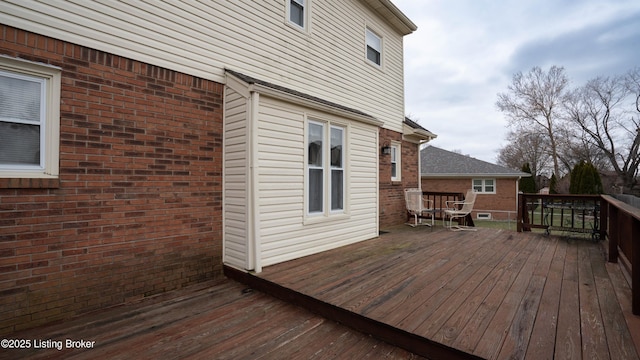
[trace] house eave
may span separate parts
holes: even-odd
[[[413,128],[407,124],[403,124],[403,139],[412,142],[417,143],[421,143],[430,141],[436,138],[438,136],[426,130]]]
[[[226,69],[226,84],[244,96],[248,98],[250,93],[255,92],[265,96],[295,104],[300,105],[316,110],[328,113],[348,119],[375,126],[382,127],[384,122],[370,115],[364,113],[358,110],[351,109],[310,95],[300,93],[291,89],[284,89],[283,87],[272,84],[264,84],[257,80],[244,75],[237,76],[232,70]],[[245,81],[242,77],[249,78],[251,82]]]
[[[414,23],[400,10],[389,0],[362,0],[362,2],[368,5],[378,13],[381,17],[385,19],[398,31],[404,36],[408,35],[417,30],[417,25]]]
[[[363,115],[352,112],[306,98],[258,84],[252,84],[248,87],[250,92],[256,91],[262,95],[271,97],[276,99],[301,105],[313,109],[336,115],[345,118],[380,127],[384,126],[384,122],[371,116]]]
[[[532,175],[527,173],[517,174],[512,174],[478,173],[466,173],[462,174],[458,173],[427,174],[424,173],[420,175],[423,179],[427,179],[464,178],[491,178],[514,179],[518,179],[522,177],[529,177]]]

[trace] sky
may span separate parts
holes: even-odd
[[[507,143],[505,139],[508,130],[506,118],[495,106],[498,93],[505,92],[516,72],[526,73],[536,65],[546,71],[553,65],[564,67],[573,87],[581,86],[588,80],[596,77],[622,74],[640,65],[640,0],[392,0],[394,4],[418,26],[418,30],[404,38],[405,86],[405,111],[414,121],[439,136],[429,144],[448,150],[454,150],[479,159],[495,163],[499,149]]]

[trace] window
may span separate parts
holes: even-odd
[[[305,2],[307,0],[288,0],[288,18],[289,22],[298,26],[302,28],[305,28],[306,7]]]
[[[382,42],[381,38],[367,27],[366,32],[366,56],[368,60],[376,65],[380,66],[381,64]]]
[[[473,179],[472,182],[472,186],[475,192],[480,193],[486,193],[495,194],[496,190],[495,185],[495,179]]]
[[[400,144],[391,144],[390,149],[391,147],[391,181],[401,181],[401,149]]]
[[[344,153],[343,149],[344,139],[344,129],[339,127],[331,126],[331,148],[330,152],[331,160],[331,182],[330,186],[331,190],[331,211],[340,211],[344,209]]]
[[[327,208],[325,204],[329,203],[329,212],[334,213],[342,213],[345,208],[345,153],[344,149],[345,141],[345,128],[316,121],[308,121],[307,140],[307,207],[307,213],[311,215],[325,214]]]
[[[0,177],[7,178],[57,178],[58,174],[60,82],[60,68],[2,56],[0,60]]]

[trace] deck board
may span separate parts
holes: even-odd
[[[365,316],[464,352],[488,359],[578,358],[587,357],[638,359],[638,354],[618,299],[629,290],[620,289],[620,276],[613,283],[610,277],[611,268],[605,265],[601,244],[533,233],[518,233],[502,230],[480,229],[476,232],[453,232],[442,229],[406,228],[394,229],[376,239],[326,252],[317,258],[312,256],[264,268],[258,277]]]
[[[11,338],[63,340],[67,338],[97,341],[95,348],[83,350],[56,349],[0,350],[0,359],[204,359],[225,359],[340,358],[341,354],[356,351],[374,358],[405,359],[420,359],[421,357],[314,314],[306,310],[257,291],[244,291],[247,286],[229,280],[196,289],[186,289],[182,292],[170,293],[134,304],[117,307],[58,324],[31,329],[11,334]]]

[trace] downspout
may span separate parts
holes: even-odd
[[[515,195],[515,201],[516,221],[518,220],[517,217],[519,206],[519,182],[522,177],[520,176],[516,179],[515,190],[516,188]]]
[[[259,139],[258,134],[259,92],[251,92],[250,125],[250,165],[249,183],[250,196],[249,205],[250,203],[249,219],[251,227],[249,235],[251,240],[250,242],[253,258],[254,272],[259,273],[262,271],[261,258],[260,226],[259,219],[259,191],[258,187],[259,183],[258,164],[258,141]]]
[[[418,188],[422,191],[421,171],[421,150],[422,144],[423,144],[429,141],[427,140],[420,140],[418,144],[418,157],[417,155],[418,163]]]

